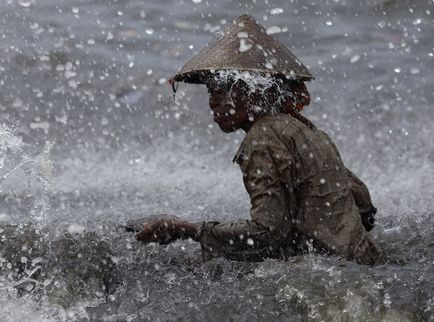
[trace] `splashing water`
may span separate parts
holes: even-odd
[[[9,188],[15,190],[18,188],[25,190],[28,196],[35,194],[39,196],[34,200],[32,209],[30,211],[30,220],[41,226],[45,226],[46,222],[46,217],[50,210],[50,205],[48,197],[52,192],[51,182],[53,175],[53,164],[50,154],[52,145],[50,142],[46,142],[42,153],[32,156],[26,151],[26,144],[23,143],[22,138],[15,136],[10,129],[3,125],[0,128],[0,176],[1,191]],[[5,218],[9,218],[8,214],[3,214]]]
[[[279,111],[282,104],[288,97],[293,97],[292,91],[288,90],[289,81],[295,81],[295,78],[289,74],[283,78],[278,78],[271,75],[258,72],[250,71],[219,70],[213,71],[207,82],[218,84],[232,84],[228,91],[229,102],[234,106],[233,98],[230,94],[236,84],[240,82],[245,85],[248,93],[255,94],[256,98],[253,100],[252,110],[255,115],[259,114],[265,111]],[[270,99],[269,92],[272,88],[274,99]]]

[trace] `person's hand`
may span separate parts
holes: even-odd
[[[368,231],[372,230],[375,226],[376,218],[375,220],[375,215],[377,211],[378,210],[374,207],[372,207],[369,211],[361,212],[360,213],[361,218],[363,226],[364,226],[366,231]]]
[[[165,244],[169,243],[178,239],[182,239],[192,237],[193,239],[196,229],[193,224],[191,224],[183,220],[176,216],[170,215],[160,215],[155,217],[152,221],[143,223],[143,227],[135,236],[137,240],[142,241],[146,243],[153,242],[157,242],[161,244]]]

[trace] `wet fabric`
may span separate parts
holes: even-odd
[[[345,168],[338,151],[327,134],[315,128],[310,128],[290,115],[279,113],[262,115],[247,133],[234,159],[239,165],[243,173],[244,185],[251,198],[251,220],[242,220],[228,223],[208,222],[203,224],[199,234],[199,238],[205,258],[221,256],[239,260],[260,260],[267,257],[282,258],[305,252],[319,252],[332,253],[363,264],[373,265],[383,263],[385,259],[383,252],[376,246],[362,224],[361,213],[372,213],[374,208],[368,190],[361,180]]]

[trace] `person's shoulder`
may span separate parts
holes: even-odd
[[[267,114],[262,116],[258,119],[255,122],[247,133],[233,161],[239,162],[244,157],[248,156],[256,151],[270,150],[278,146],[284,145],[283,141],[287,141],[286,138],[291,136],[296,130],[295,126],[291,125],[293,123],[290,116],[279,113],[274,114]]]
[[[291,116],[283,113],[271,113],[263,116],[257,120],[249,131],[246,136],[247,141],[253,140],[257,140],[259,138],[264,138],[268,139],[277,138],[277,139],[290,136],[294,133],[299,130],[299,124],[297,124],[297,120]]]
[[[242,145],[249,145],[256,142],[269,140],[275,137],[275,134],[273,128],[277,118],[272,114],[263,115],[257,119],[247,133]]]

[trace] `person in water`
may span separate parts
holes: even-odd
[[[174,90],[176,82],[183,81],[189,83],[206,84],[209,94],[209,104],[216,122],[222,131],[229,133],[241,129],[247,133],[234,159],[241,169],[245,187],[251,199],[251,219],[225,223],[213,222],[190,223],[175,216],[163,215],[157,216],[142,225],[136,235],[137,241],[167,243],[180,239],[190,238],[201,243],[204,260],[220,256],[237,260],[262,260],[266,258],[287,258],[293,255],[314,251],[321,253],[334,254],[362,264],[374,265],[385,263],[385,255],[369,236],[368,231],[373,228],[376,209],[372,204],[369,192],[365,184],[346,168],[336,147],[329,136],[300,114],[304,106],[309,105],[310,97],[304,82],[313,79],[311,73],[286,47],[266,33],[265,29],[249,16],[240,16],[218,37],[188,62],[171,80]]]

